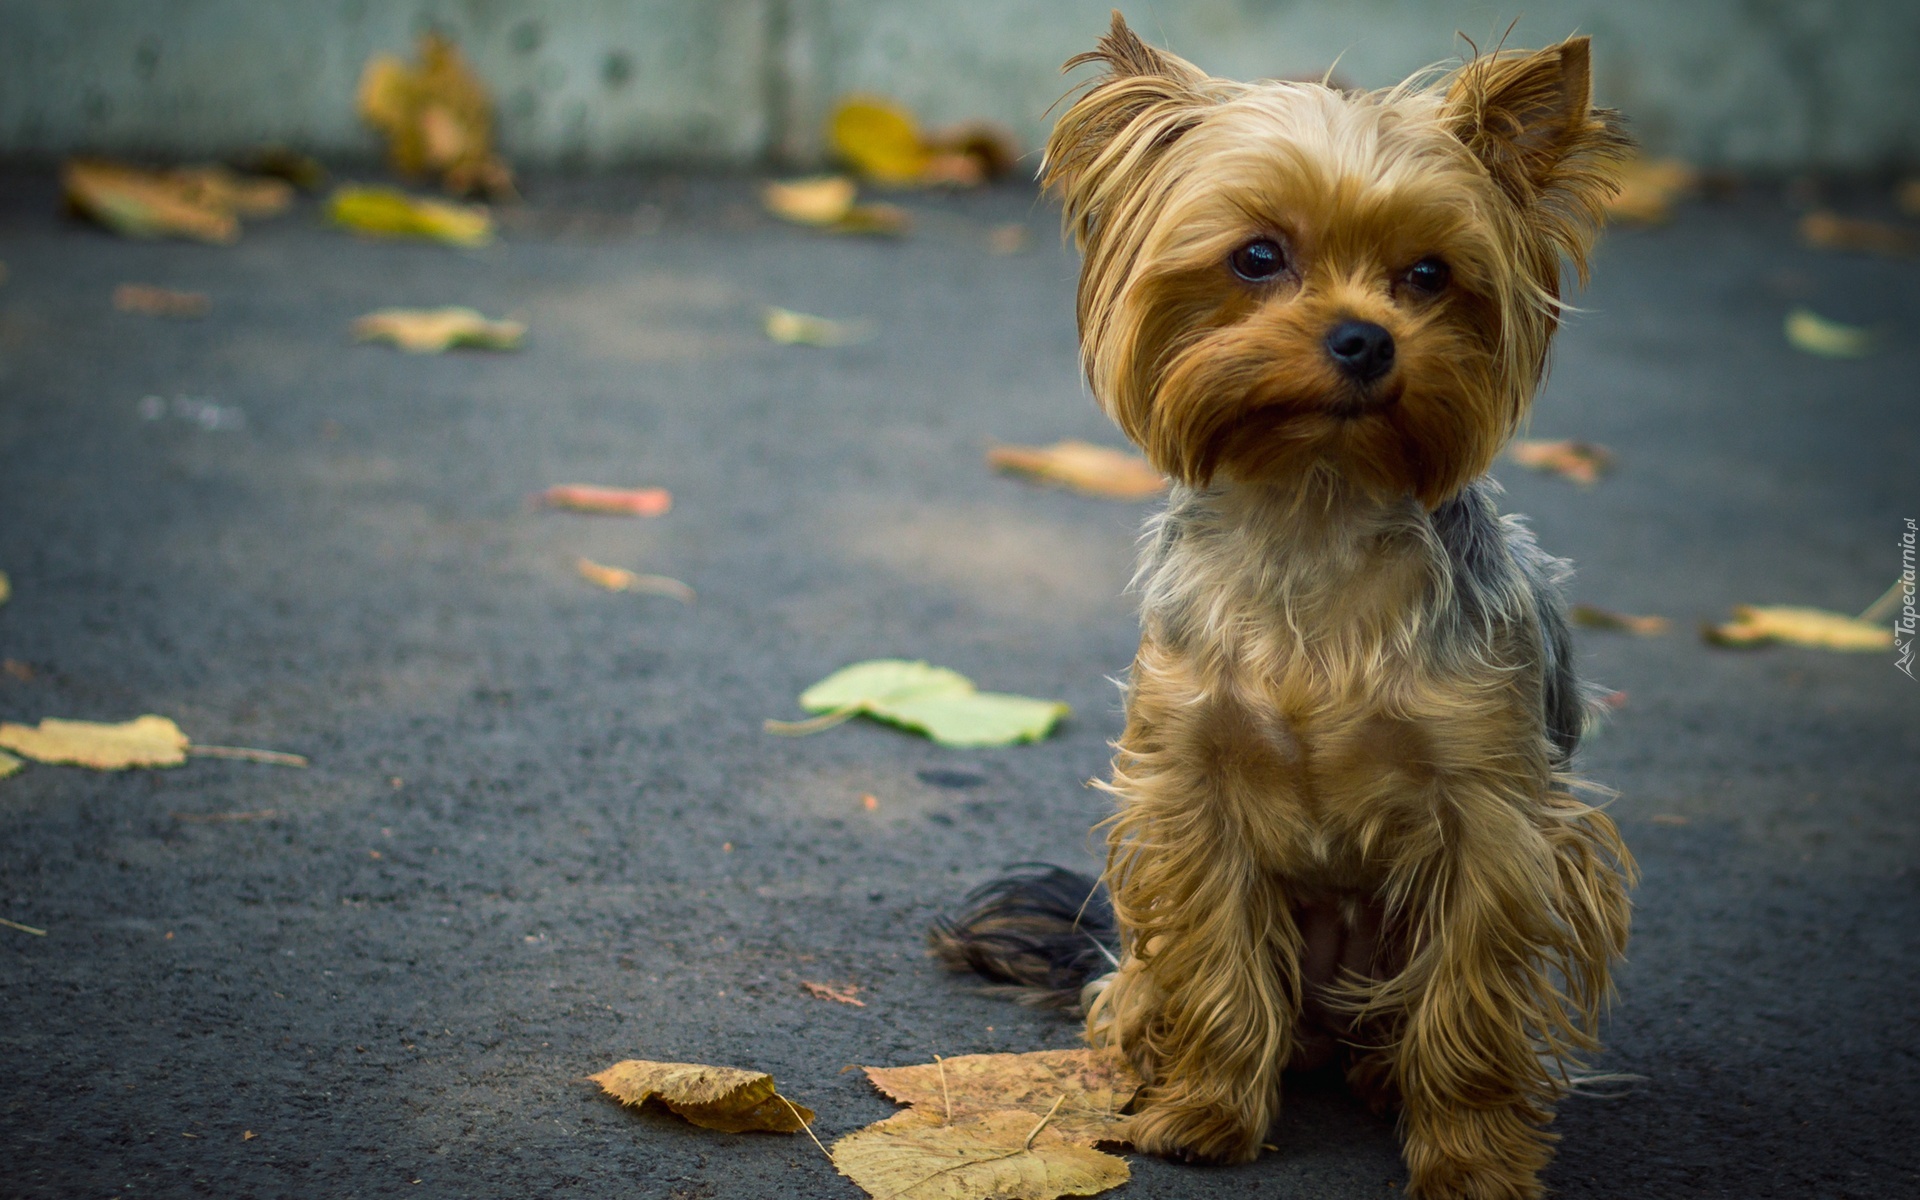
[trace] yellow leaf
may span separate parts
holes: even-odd
[[[396,189],[381,187],[348,186],[337,189],[329,201],[329,215],[335,222],[360,233],[384,237],[416,237],[465,246],[486,245],[492,238],[492,219],[484,207],[453,204],[409,195]]]
[[[23,768],[24,763],[22,759],[4,751],[0,751],[0,779],[4,779],[16,773]]]
[[[1708,641],[1723,646],[1745,647],[1776,642],[1848,652],[1888,650],[1893,646],[1893,629],[1837,613],[1814,608],[1785,606],[1741,606],[1734,607],[1734,620],[1720,625],[1707,627],[1704,632]]]
[[[830,118],[828,134],[832,150],[858,173],[883,184],[903,185],[919,181],[931,158],[911,114],[890,100],[871,96],[857,96],[842,100]]]
[[[1671,623],[1667,618],[1655,615],[1636,615],[1620,613],[1591,605],[1579,604],[1572,607],[1571,616],[1575,624],[1586,628],[1631,633],[1642,636],[1655,636],[1667,631]]]
[[[84,766],[102,770],[178,766],[186,761],[189,739],[170,718],[147,714],[125,723],[113,724],[46,718],[36,728],[10,723],[0,724],[0,746],[38,762]]]
[[[449,192],[459,195],[511,196],[513,189],[511,170],[492,150],[492,110],[486,88],[451,41],[429,32],[419,41],[419,66],[409,66],[393,55],[375,55],[363,70],[355,102],[360,116],[387,136],[391,164],[403,176],[438,175]]]
[[[633,591],[667,596],[691,604],[695,598],[694,590],[682,581],[665,576],[641,574],[622,568],[607,566],[583,557],[576,560],[576,571],[589,582],[610,591]]]
[[[10,599],[11,593],[11,586],[9,578],[5,572],[0,572],[0,604],[4,604]]]
[[[1839,358],[1861,357],[1868,353],[1873,341],[1873,333],[1869,330],[1829,320],[1803,307],[1796,307],[1786,316],[1784,330],[1789,343],[1804,352],[1824,357]]]
[[[872,322],[835,320],[770,306],[764,312],[764,329],[769,338],[782,344],[827,347],[847,345],[869,340],[873,335]]]
[[[357,318],[352,330],[359,340],[385,340],[411,353],[438,353],[457,346],[502,350],[518,349],[526,330],[526,325],[512,320],[491,321],[476,310],[463,307],[447,307],[438,309],[385,309]]]
[[[775,215],[797,223],[820,226],[832,225],[842,219],[852,206],[857,195],[857,184],[843,176],[820,176],[784,182],[769,182],[762,188],[762,199],[767,209]]]
[[[1843,217],[1824,211],[1814,211],[1803,217],[1799,226],[1801,237],[1807,244],[1818,248],[1871,253],[1892,257],[1911,256],[1920,251],[1920,234],[1885,222]]]
[[[1047,447],[1008,445],[990,448],[986,461],[996,468],[1067,487],[1092,495],[1125,500],[1139,499],[1165,492],[1168,482],[1147,461],[1137,455],[1076,440],[1064,440]]]
[[[936,1117],[956,1120],[995,1111],[1018,1110],[1038,1117],[1054,1111],[1051,1125],[1067,1137],[1088,1142],[1119,1140],[1116,1127],[1124,1120],[1121,1114],[1143,1082],[1128,1060],[1118,1050],[1085,1048],[1017,1054],[984,1054],[960,1056],[912,1066],[863,1068],[876,1087],[895,1101],[915,1106],[916,1111]]]
[[[791,1133],[803,1129],[814,1117],[813,1112],[778,1095],[771,1075],[742,1069],[695,1064],[624,1060],[591,1077],[609,1096],[635,1109],[654,1099],[695,1125],[727,1132],[761,1131]]]
[[[770,182],[762,188],[762,202],[769,212],[788,221],[833,232],[896,235],[904,233],[911,224],[905,211],[888,204],[856,204],[857,184],[843,176],[820,176],[785,182]]]
[[[1645,223],[1658,223],[1668,219],[1675,199],[1693,190],[1698,184],[1698,173],[1686,163],[1671,159],[1656,160],[1636,159],[1623,166],[1620,190],[1607,201],[1606,210],[1609,218],[1618,221]]]
[[[1612,468],[1613,454],[1607,447],[1587,442],[1570,440],[1516,440],[1509,448],[1508,455],[1516,462],[1531,469],[1554,473],[1584,486],[1592,485],[1604,473]]]
[[[831,1156],[838,1170],[875,1198],[901,1200],[1052,1200],[1057,1197],[1092,1195],[1126,1183],[1131,1173],[1125,1160],[1074,1141],[1041,1116],[1022,1111],[989,1112],[947,1123],[937,1115],[916,1110],[899,1114],[844,1137],[834,1144]]]

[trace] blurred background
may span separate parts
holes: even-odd
[[[1039,144],[1048,108],[1064,89],[1057,68],[1105,26],[1110,0],[927,2],[923,0],[150,0],[0,1],[0,154],[123,153],[203,156],[278,141],[324,156],[373,154],[379,145],[350,103],[363,65],[374,52],[401,52],[430,27],[456,41],[497,96],[501,150],[517,164],[603,166],[661,162],[812,164],[822,156],[821,126],[835,98],[853,91],[894,96],[932,123],[985,117],[1008,125],[1027,148]],[[1580,31],[1594,35],[1600,99],[1629,113],[1645,147],[1711,168],[1871,170],[1920,158],[1920,5],[1904,0],[1540,0],[1528,4],[1407,0],[1168,0],[1128,9],[1140,33],[1227,77],[1316,75],[1337,61],[1340,78],[1358,86],[1384,86],[1473,42],[1494,46],[1517,15],[1508,43],[1531,47]]]

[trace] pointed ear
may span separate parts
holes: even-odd
[[[1498,54],[1471,61],[1456,74],[1448,90],[1446,105],[1453,130],[1522,210],[1549,219],[1552,234],[1578,261],[1591,239],[1591,231],[1582,236],[1580,226],[1598,227],[1606,200],[1618,187],[1619,166],[1631,148],[1613,111],[1593,108],[1589,38],[1577,37],[1538,52]]]
[[[1042,173],[1043,184],[1062,195],[1071,225],[1083,241],[1097,220],[1097,212],[1111,196],[1112,186],[1129,179],[1198,122],[1204,110],[1218,101],[1223,84],[1182,59],[1147,45],[1128,27],[1118,9],[1113,11],[1111,28],[1092,51],[1070,58],[1063,71],[1098,63],[1105,68],[1057,121],[1048,141]]]

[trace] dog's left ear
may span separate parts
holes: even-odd
[[[1619,166],[1632,145],[1620,129],[1617,113],[1592,107],[1590,39],[1579,36],[1537,52],[1494,55],[1471,61],[1456,74],[1446,95],[1448,118],[1454,131],[1525,214],[1539,222],[1563,251],[1580,264],[1603,217],[1605,201],[1618,189]]]

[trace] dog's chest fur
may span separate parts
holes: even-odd
[[[1143,603],[1143,647],[1129,695],[1133,717],[1197,748],[1198,795],[1252,843],[1267,866],[1312,889],[1371,892],[1394,840],[1430,836],[1446,821],[1455,779],[1496,771],[1516,795],[1541,787],[1557,753],[1548,685],[1561,675],[1542,614],[1558,564],[1539,552],[1522,527],[1494,515],[1491,484],[1482,482],[1432,514],[1411,501],[1381,504],[1338,494],[1237,487],[1201,492],[1180,490],[1149,532],[1136,581]]]

